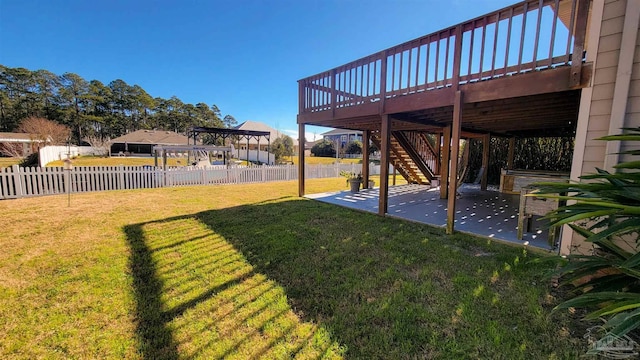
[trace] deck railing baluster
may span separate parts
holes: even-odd
[[[577,0],[572,0],[572,6],[570,20],[570,24],[568,29],[569,33],[567,39],[566,51],[565,56],[565,64],[568,64],[570,60],[571,54],[571,44],[574,32],[573,30],[575,21],[577,4]]]
[[[419,91],[418,90],[418,81],[419,73],[420,61],[420,57],[421,47],[422,47],[421,43],[418,43],[416,59],[415,79],[414,84],[415,92]]]
[[[439,58],[440,40],[441,42],[440,34],[437,35],[436,50],[436,56],[434,69],[435,71],[435,76],[434,80],[435,84],[435,87],[437,87],[438,80],[439,74],[438,75],[439,70],[438,61],[439,63]]]
[[[494,30],[494,36],[493,47],[491,72],[491,78],[493,78],[495,74],[495,69],[496,57],[497,47],[499,28],[500,17],[500,13],[499,11],[496,15],[496,20]]]
[[[518,60],[518,72],[522,71],[521,70],[522,61],[523,55],[524,43],[526,31],[526,22],[528,10],[528,2],[525,2],[523,6],[524,6],[523,11],[522,25],[520,41],[519,53]]]
[[[482,80],[483,75],[483,62],[485,54],[486,31],[486,17],[482,19],[482,30],[481,46],[479,64],[479,73],[478,80]]]
[[[430,62],[431,42],[431,38],[428,38],[428,40],[426,46],[426,58],[425,77],[425,91],[428,90],[428,86],[429,82],[428,79],[430,67]]]
[[[412,65],[412,58],[413,48],[411,48],[407,51],[409,51],[407,67],[407,93],[410,93],[411,91],[411,83],[410,81],[412,69],[411,63]]]
[[[367,64],[366,87],[366,96],[367,98],[373,94],[370,91],[370,87],[371,71],[370,73],[371,67],[371,62],[370,60]]]
[[[364,93],[364,63],[363,61],[360,67],[360,92],[359,94],[361,99],[359,100],[363,101]]]
[[[376,94],[376,88],[378,75],[377,77],[377,60],[378,59],[374,60],[374,64],[373,75],[374,73],[373,80],[373,94]]]
[[[507,36],[506,40],[507,40],[505,53],[504,70],[504,75],[507,75],[508,71],[507,70],[508,66],[509,54],[510,42],[511,38],[511,34],[513,15],[513,8],[511,8],[508,20],[508,27]]]
[[[473,53],[474,43],[474,39],[476,27],[476,22],[474,19],[473,24],[473,26],[471,31],[470,40],[469,55],[468,70],[467,74],[469,79],[471,78],[471,74],[473,73],[472,68]]]
[[[534,42],[533,57],[533,69],[537,68],[537,63],[539,39],[539,35],[542,17],[543,5],[544,0],[539,0],[538,9],[538,14],[536,26],[536,34]]]
[[[551,67],[553,64],[553,55],[555,39],[556,27],[558,19],[559,7],[559,0],[555,0],[554,6],[555,12],[554,10],[554,15],[551,34],[549,53],[548,57],[549,57],[548,65],[547,66]]]
[[[342,89],[341,87],[342,94],[341,99],[342,97],[341,106],[342,107],[344,107],[346,103],[347,99],[345,95],[346,91],[347,93],[346,86],[346,74],[347,70],[345,66],[344,69],[341,73],[342,79]]]
[[[392,63],[391,67],[392,71],[391,86],[391,93],[392,91],[392,94],[395,89],[395,63],[396,55],[394,52],[392,55]]]
[[[447,32],[446,45],[445,63],[444,70],[444,74],[443,78],[445,86],[447,84],[448,74],[448,67],[449,59],[450,45],[451,33],[450,28]]]

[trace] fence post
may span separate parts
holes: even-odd
[[[262,182],[263,182],[267,181],[265,180],[266,166],[264,165],[262,165]]]
[[[14,180],[15,188],[15,194],[17,198],[19,198],[23,197],[23,190],[22,177],[20,173],[20,166],[16,165],[12,165],[12,171]]]

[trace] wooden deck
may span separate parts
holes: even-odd
[[[517,137],[574,136],[576,127],[581,89],[590,85],[593,65],[584,61],[586,53],[585,43],[592,0],[528,0],[387,49],[299,81],[299,130],[303,135],[305,124],[362,130],[366,139],[371,138],[380,143],[383,165],[392,160],[398,168],[405,152],[406,177],[423,167],[408,143],[400,144],[404,149],[394,149],[402,132],[418,132],[436,134],[444,146],[428,156],[437,156],[442,174],[424,174],[441,176],[444,184],[441,196],[446,197],[455,184],[454,174],[447,174],[447,168],[456,169],[459,155],[459,138],[482,137],[487,145],[491,136]],[[388,184],[384,180],[381,185],[379,214],[387,214]],[[304,174],[300,174],[299,193],[304,195]],[[453,230],[453,216],[450,221]]]
[[[523,134],[519,127],[509,126],[509,122],[527,123],[526,131],[549,130],[549,124],[562,125],[558,133],[572,132],[568,122],[576,116],[579,90],[590,82],[591,65],[583,63],[586,32],[590,4],[588,0],[538,0],[526,1],[410,41],[299,81],[299,123],[363,130],[380,130],[380,114],[393,114],[393,128],[424,129],[439,132],[445,124],[451,123],[455,92],[459,90],[463,92],[463,130],[504,135]],[[506,124],[495,120],[497,114]]]

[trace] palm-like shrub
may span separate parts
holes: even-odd
[[[561,284],[572,288],[572,298],[558,305],[556,309],[584,308],[589,311],[585,317],[590,320],[602,319],[608,334],[621,337],[640,326],[640,254],[637,249],[640,226],[640,161],[630,161],[617,164],[615,174],[600,169],[594,174],[580,177],[585,181],[578,183],[536,183],[539,189],[535,196],[567,201],[568,205],[560,207],[546,216],[551,222],[552,226],[568,225],[594,247],[589,255],[569,255],[560,269]],[[640,141],[640,128],[624,129],[626,133],[604,137],[600,140],[631,142]],[[632,150],[621,153],[635,156],[640,155],[640,150]]]

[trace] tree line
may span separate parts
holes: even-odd
[[[32,117],[45,118],[69,127],[72,133],[72,142],[79,144],[97,142],[103,142],[130,132],[142,129],[156,129],[169,130],[184,134],[191,126],[224,127],[234,127],[237,122],[232,115],[222,116],[221,110],[214,104],[210,105],[202,102],[195,104],[185,103],[175,96],[168,99],[150,96],[140,85],[129,85],[123,80],[117,79],[105,84],[98,80],[86,80],[77,74],[69,73],[58,75],[46,70],[37,70],[33,71],[23,68],[12,68],[0,65],[0,132],[14,132],[23,120]]]

